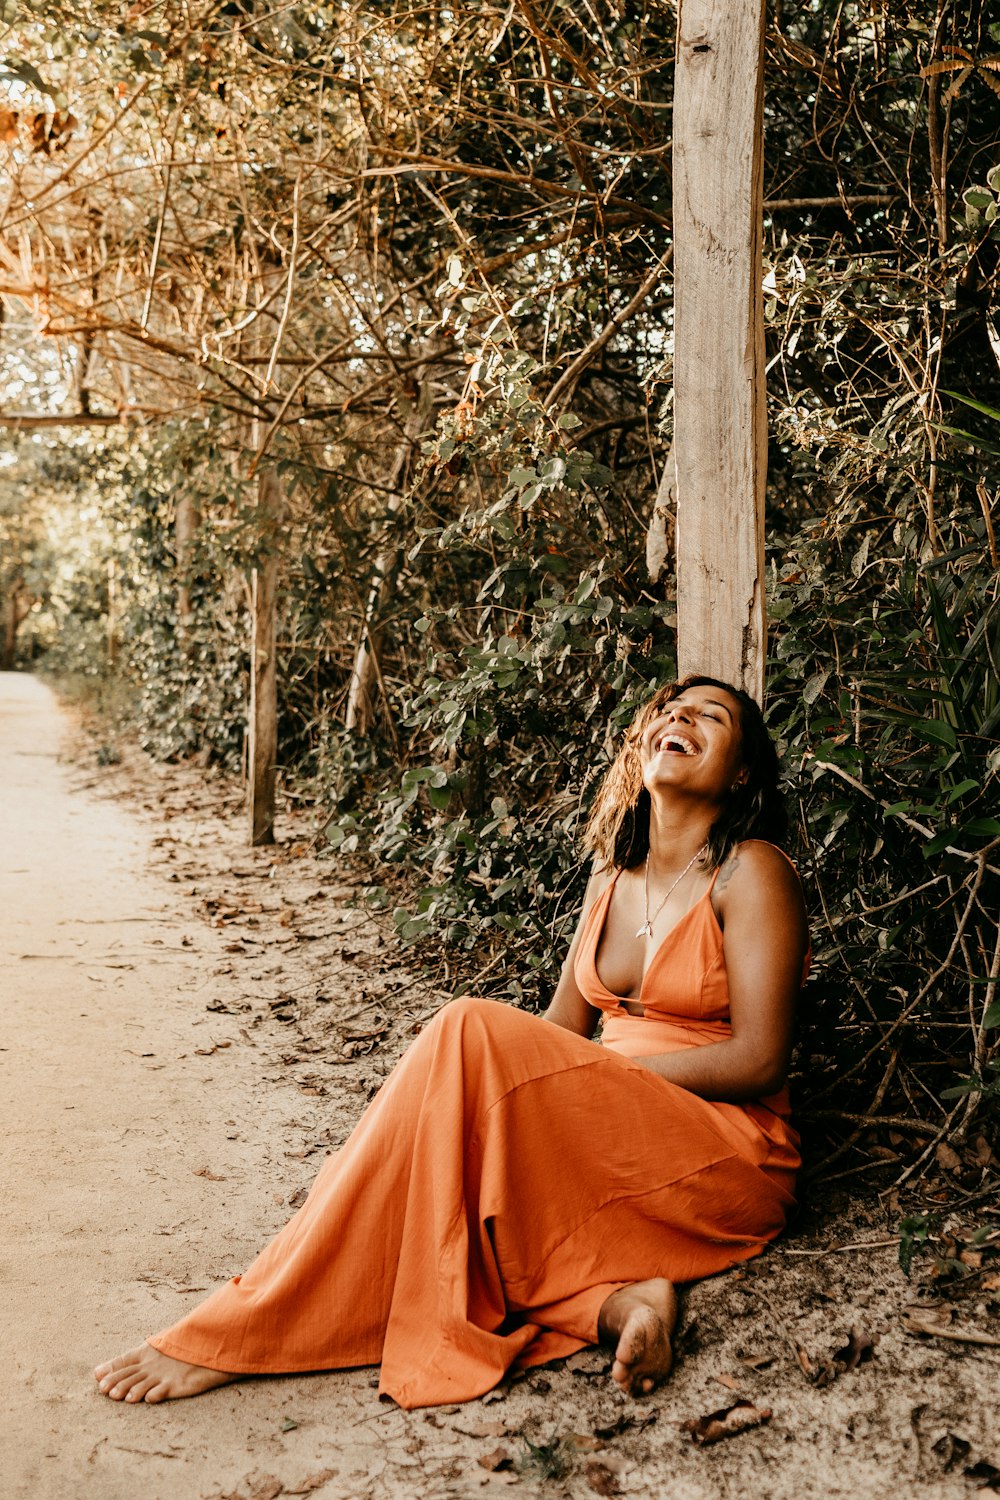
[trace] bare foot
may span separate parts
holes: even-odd
[[[678,1313],[678,1304],[673,1285],[665,1279],[654,1279],[632,1284],[611,1294],[602,1306],[599,1318],[600,1340],[616,1352],[611,1376],[625,1393],[634,1396],[648,1394],[668,1375],[673,1361],[671,1337]]]
[[[239,1376],[190,1364],[171,1358],[146,1343],[110,1361],[99,1365],[94,1372],[100,1392],[117,1401],[157,1403],[164,1400],[189,1397],[237,1380]]]

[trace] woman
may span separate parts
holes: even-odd
[[[676,1283],[710,1275],[758,1253],[783,1228],[799,1161],[783,1086],[808,940],[800,885],[791,864],[771,841],[783,833],[776,756],[754,700],[713,678],[691,677],[659,691],[640,712],[599,791],[587,834],[596,867],[561,979],[543,1019],[499,1003],[464,998],[445,1007],[409,1049],[339,1153],[325,1164],[305,1204],[251,1267],[169,1330],[95,1371],[100,1390],[115,1400],[154,1402],[198,1393],[247,1374],[302,1372],[382,1362],[380,1390],[407,1408],[471,1399],[491,1388],[512,1364],[538,1364],[600,1340],[614,1349],[613,1377],[626,1392],[644,1395],[669,1372]],[[603,1018],[603,1046],[591,1040]]]

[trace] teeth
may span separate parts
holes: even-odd
[[[660,741],[658,747],[661,751],[670,747],[674,747],[680,750],[685,754],[690,756],[697,753],[695,748],[692,743],[680,736],[674,735],[666,735]]]

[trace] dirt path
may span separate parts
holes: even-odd
[[[5,1147],[1,1202],[8,1389],[4,1404],[0,1492],[34,1499],[177,1500],[235,1489],[252,1473],[278,1473],[290,1487],[326,1468],[336,1470],[344,1493],[361,1493],[385,1463],[384,1443],[369,1436],[387,1416],[372,1399],[368,1373],[245,1384],[220,1393],[210,1404],[127,1410],[96,1396],[89,1371],[96,1360],[171,1322],[196,1297],[243,1264],[289,1213],[279,1188],[290,1176],[283,1153],[302,1147],[302,1095],[293,1085],[265,1079],[252,1047],[211,1047],[240,1037],[232,1017],[205,1009],[237,982],[211,973],[225,942],[149,870],[150,834],[131,812],[86,790],[56,755],[67,725],[48,692],[30,678],[0,676],[0,784],[3,788],[2,989],[4,1004],[0,1131]],[[338,1422],[326,1421],[335,1402]]]
[[[310,1492],[321,1499],[470,1497],[512,1487],[520,1494],[586,1500],[595,1494],[711,1500],[721,1497],[878,1496],[894,1485],[935,1500],[971,1494],[1000,1460],[991,1415],[1000,1351],[909,1338],[899,1319],[915,1291],[902,1280],[885,1225],[853,1205],[839,1218],[814,1205],[790,1238],[757,1263],[695,1289],[686,1300],[679,1370],[651,1403],[627,1404],[610,1387],[600,1351],[514,1380],[478,1403],[409,1415],[376,1400],[372,1370],[242,1383],[191,1402],[130,1409],[98,1397],[89,1374],[94,1362],[175,1319],[191,1301],[247,1263],[311,1178],[324,1149],[340,1142],[410,1036],[440,1001],[403,970],[362,914],[347,908],[337,867],[310,858],[298,823],[285,818],[277,852],[244,850],[233,796],[192,769],[163,770],[143,760],[99,770],[90,751],[73,762],[59,757],[75,724],[36,680],[0,674],[0,778],[3,838],[0,877],[0,1093],[2,1276],[7,1351],[0,1439],[0,1494],[30,1500],[264,1500]],[[773,1414],[766,1425],[712,1448],[696,1449],[680,1424],[742,1398]],[[822,1389],[805,1379],[793,1346],[803,1344],[818,1361],[844,1345],[852,1323],[877,1337],[876,1357]],[[961,1315],[988,1320],[985,1304]]]

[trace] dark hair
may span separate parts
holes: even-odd
[[[783,795],[779,788],[779,760],[759,706],[748,693],[721,680],[701,675],[691,675],[661,688],[642,706],[626,733],[621,749],[600,784],[585,831],[585,846],[606,867],[633,867],[645,859],[649,846],[650,797],[642,781],[641,742],[645,730],[670,702],[686,689],[704,686],[722,689],[736,701],[739,709],[740,750],[745,779],[727,792],[725,805],[709,831],[707,868],[720,867],[733,847],[745,839],[759,838],[782,846],[788,829]]]

